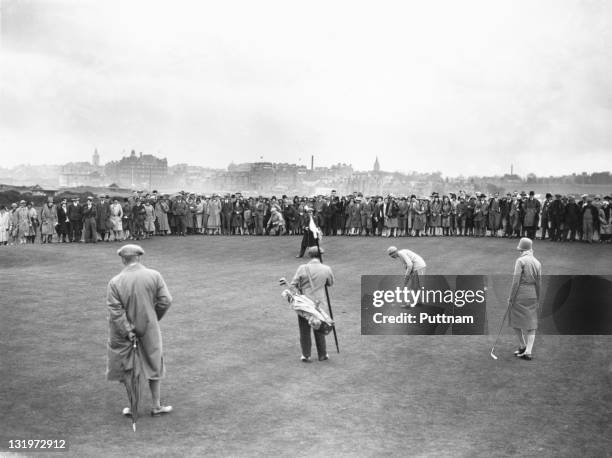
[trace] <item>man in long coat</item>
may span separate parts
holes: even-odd
[[[526,233],[526,236],[531,239],[535,239],[536,230],[539,224],[539,220],[541,205],[539,201],[534,197],[534,191],[530,191],[528,199],[524,201],[523,207],[524,211],[523,222],[523,227]]]
[[[53,198],[49,196],[47,204],[42,206],[41,213],[41,243],[51,243],[53,234],[55,233],[55,229],[58,224],[58,218],[57,209],[53,202]]]
[[[107,381],[119,381],[127,385],[129,381],[126,371],[130,368],[129,355],[132,350],[132,341],[136,338],[141,349],[143,376],[148,380],[153,403],[151,414],[157,416],[172,411],[172,406],[161,406],[160,395],[161,379],[165,374],[161,333],[159,322],[171,305],[172,298],[161,274],[142,265],[139,260],[145,251],[139,246],[131,244],[122,247],[117,252],[125,266],[121,273],[111,279],[107,289],[107,300],[109,328],[107,371]],[[130,408],[125,408],[122,413],[127,416],[131,415]]]

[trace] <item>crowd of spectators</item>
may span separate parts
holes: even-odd
[[[89,243],[147,239],[154,236],[221,235],[301,235],[312,219],[324,236],[434,237],[439,236],[500,237],[528,237],[556,241],[611,242],[612,216],[610,212],[610,196],[591,195],[573,196],[547,193],[545,199],[538,199],[533,192],[514,192],[501,196],[459,192],[441,196],[435,192],[428,196],[404,195],[368,196],[358,192],[341,197],[333,190],[330,195],[282,197],[244,197],[240,193],[204,195],[182,191],[173,195],[135,191],[129,198],[105,195],[87,196],[83,203],[79,197],[50,198],[40,209],[24,200],[0,208],[0,244],[53,243],[83,242]]]

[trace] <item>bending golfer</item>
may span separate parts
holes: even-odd
[[[329,306],[327,299],[325,290],[326,286],[332,286],[334,282],[334,277],[330,267],[321,263],[319,253],[319,247],[315,246],[307,247],[306,255],[311,258],[309,262],[299,266],[290,284],[292,286],[321,307]],[[307,319],[298,314],[298,320],[300,336],[300,342],[302,353],[301,360],[309,363],[311,354],[311,327]],[[325,334],[320,330],[313,329],[319,362],[329,359],[326,349],[326,345]]]
[[[142,352],[142,369],[144,378],[148,379],[153,403],[151,415],[158,416],[172,411],[172,406],[162,406],[160,400],[160,381],[165,372],[162,348],[161,330],[158,323],[171,305],[172,298],[160,273],[145,267],[139,262],[144,251],[139,245],[129,244],[119,249],[117,253],[122,259],[125,268],[109,282],[107,292],[107,304],[109,312],[109,331],[107,377],[108,381],[119,381],[125,384],[128,390],[136,388],[128,386],[130,382],[125,368],[130,367],[128,359],[133,340],[137,338]],[[123,415],[132,416],[131,408],[124,408]]]
[[[531,360],[537,325],[537,311],[540,297],[541,283],[541,264],[534,256],[532,248],[532,241],[528,238],[521,238],[517,248],[521,253],[515,264],[512,287],[508,301],[509,305],[509,325],[514,329],[519,341],[519,349],[513,354],[522,359]]]
[[[426,270],[426,264],[422,257],[415,253],[407,249],[398,250],[395,246],[391,246],[387,249],[387,253],[391,258],[400,259],[404,267],[404,285],[413,290],[419,290],[424,284],[424,277]]]

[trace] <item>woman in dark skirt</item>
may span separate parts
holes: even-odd
[[[519,341],[519,348],[514,354],[521,359],[532,360],[532,352],[537,326],[537,316],[541,285],[541,264],[534,256],[532,248],[532,241],[528,238],[521,238],[517,248],[521,253],[515,264],[513,281],[509,298],[509,324],[515,331]]]

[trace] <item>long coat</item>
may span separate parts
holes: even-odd
[[[164,376],[165,370],[163,357],[162,338],[159,323],[171,304],[172,298],[160,273],[154,270],[146,268],[142,264],[136,263],[127,266],[109,282],[107,290],[107,299],[109,330],[109,338],[107,346],[107,379],[113,381],[123,381],[125,376],[125,368],[129,366],[128,356],[131,348],[131,343],[128,338],[129,331],[133,331],[139,339],[143,357],[143,369],[145,377],[150,380],[157,380]]]
[[[526,330],[537,329],[537,311],[539,302],[541,287],[541,264],[534,256],[532,250],[523,251],[515,263],[513,279],[509,300],[510,305],[509,320],[510,327]]]
[[[58,222],[58,218],[56,206],[54,204],[50,207],[46,203],[41,210],[41,235],[53,235],[55,232],[55,227]]]
[[[161,200],[156,202],[155,209],[156,218],[158,222],[159,230],[163,232],[170,230],[168,220],[167,214],[169,210],[169,205],[165,200]]]
[[[537,227],[539,223],[540,204],[538,200],[534,199],[526,199],[523,204],[524,212],[523,226],[528,227]]]
[[[18,232],[20,236],[28,236],[35,235],[35,230],[32,224],[28,208],[26,207],[19,207],[16,211],[17,216],[17,220]]]
[[[8,241],[8,238],[11,221],[11,213],[7,211],[0,211],[0,242],[4,243]]]
[[[215,198],[210,201],[207,207],[208,219],[207,223],[207,227],[211,229],[217,229],[220,227],[221,223],[220,215],[222,206],[220,201]]]

